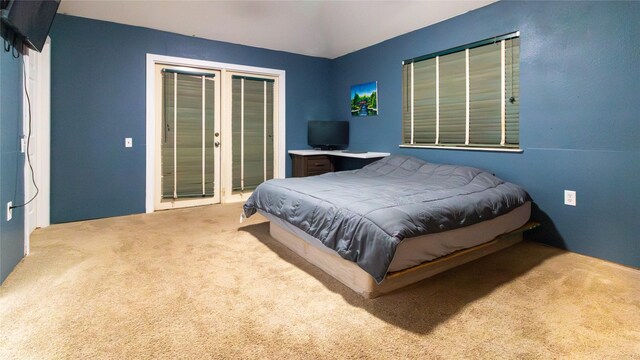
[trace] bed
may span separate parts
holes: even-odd
[[[243,218],[259,212],[269,220],[271,235],[286,246],[363,296],[370,298],[392,291],[443,271],[514,244],[522,239],[522,232],[533,225],[528,223],[531,207],[529,196],[521,187],[504,181],[485,171],[470,167],[428,163],[414,157],[393,155],[370,164],[359,170],[338,172],[303,178],[273,179],[259,185],[244,205]]]

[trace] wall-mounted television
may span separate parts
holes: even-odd
[[[347,147],[349,142],[349,121],[308,121],[308,143],[311,147],[326,150],[342,149]]]
[[[2,9],[0,17],[4,27],[7,28],[3,36],[10,44],[15,46],[18,40],[28,47],[39,52],[42,50],[58,8],[60,0],[2,0],[0,3]]]

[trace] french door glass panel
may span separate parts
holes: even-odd
[[[215,196],[215,158],[214,154],[215,112],[215,79],[211,76],[192,75],[168,71],[163,71],[163,116],[161,140],[161,166],[162,170],[161,179],[161,196],[162,200],[211,197]]]
[[[232,81],[232,188],[234,192],[243,192],[252,190],[264,181],[274,177],[274,84],[273,80],[233,76]]]

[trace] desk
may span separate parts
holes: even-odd
[[[385,157],[390,155],[390,153],[376,152],[354,153],[346,153],[341,150],[289,150],[288,152],[292,158],[293,166],[292,177],[300,177],[316,175],[335,171],[335,161],[334,157],[365,159],[372,159]]]

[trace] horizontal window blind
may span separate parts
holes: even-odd
[[[465,52],[459,52],[443,57],[439,58],[439,67],[440,77],[438,86],[440,95],[438,100],[439,104],[439,120],[440,143],[447,144],[465,144],[466,106],[466,78],[465,73],[466,69]],[[422,121],[422,119],[416,117],[415,121]]]
[[[433,145],[469,147],[519,147],[519,33],[517,32],[405,61],[402,70],[402,115],[403,145]]]
[[[506,128],[506,144],[519,144],[519,104],[520,96],[519,92],[520,88],[519,78],[520,62],[520,38],[515,38],[505,43],[505,64],[506,68],[505,75],[505,90],[507,100],[505,104]]]
[[[213,143],[214,121],[214,89],[213,74],[202,74],[194,72],[170,69],[163,69],[163,131],[161,147],[162,189],[162,199],[173,199],[199,197],[210,197],[214,195],[214,147]]]
[[[436,68],[435,59],[431,59],[422,62],[416,63],[414,69],[414,118],[430,118],[435,120],[436,112]],[[436,124],[434,120],[427,122],[420,122],[414,123],[414,141],[425,142],[435,142],[436,136]]]
[[[260,183],[273,178],[274,174],[274,81],[270,79],[265,79],[253,77],[238,76],[234,75],[232,79],[232,146],[233,150],[232,163],[232,188],[234,192],[241,192],[255,189]]]

